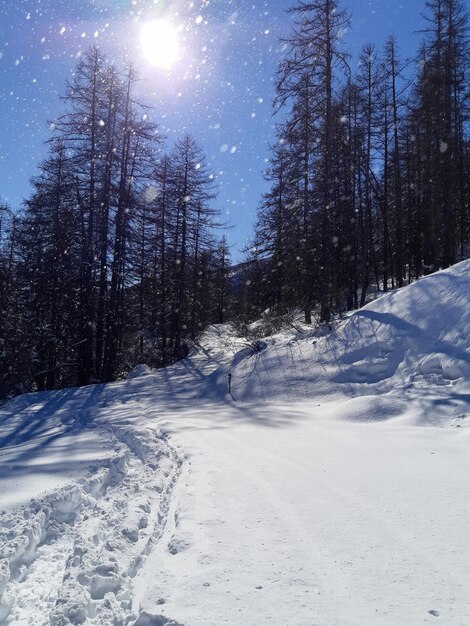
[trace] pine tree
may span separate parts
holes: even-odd
[[[426,4],[427,8],[425,38],[421,56],[422,69],[417,90],[414,111],[415,135],[419,134],[421,150],[421,183],[427,198],[423,221],[429,220],[433,227],[425,263],[433,268],[446,267],[455,262],[459,245],[462,252],[465,237],[468,209],[463,172],[465,168],[465,127],[463,120],[468,117],[470,75],[468,62],[470,51],[468,36],[468,14],[461,0],[429,0]]]
[[[81,338],[77,310],[80,286],[79,266],[80,256],[80,220],[76,205],[74,182],[65,148],[61,141],[52,141],[49,157],[41,164],[38,175],[32,180],[34,191],[19,219],[17,239],[17,270],[18,280],[22,287],[19,303],[22,313],[19,324],[19,332],[27,337],[28,349],[31,355],[31,363],[27,373],[31,384],[37,389],[53,388],[64,381],[75,380],[75,362],[73,355]]]
[[[334,116],[335,82],[349,70],[346,63],[347,55],[342,48],[341,39],[350,22],[348,15],[341,8],[338,0],[316,0],[312,2],[299,2],[289,11],[294,17],[294,34],[287,41],[289,48],[286,58],[281,64],[277,82],[277,106],[291,105],[291,113],[288,122],[291,138],[294,133],[297,139],[295,152],[301,154],[300,173],[302,177],[302,200],[304,207],[304,247],[301,253],[305,283],[304,294],[305,317],[308,324],[311,320],[310,307],[311,293],[313,289],[321,306],[321,319],[327,322],[330,318],[334,273],[332,265],[335,235],[334,230],[335,195],[334,187],[335,175],[335,157]],[[315,264],[315,278],[310,278],[309,269]],[[315,242],[312,236],[313,230],[320,234]],[[317,216],[314,228],[312,214]]]
[[[16,280],[12,255],[12,251],[15,234],[15,221],[8,205],[1,202],[0,207],[0,401],[13,390],[15,385],[18,381],[14,371],[15,362],[14,355],[17,348],[17,339],[14,332],[14,307],[16,296]]]

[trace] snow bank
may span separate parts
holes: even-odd
[[[407,287],[385,295],[362,309],[351,314],[326,336],[314,337],[286,332],[264,340],[266,348],[254,354],[243,353],[234,357],[231,365],[213,374],[213,384],[222,393],[226,392],[228,370],[232,375],[232,394],[237,401],[251,401],[261,399],[280,402],[308,398],[324,401],[331,399],[392,394],[402,399],[412,395],[428,406],[431,399],[442,414],[465,408],[468,402],[470,385],[470,261],[465,261],[449,269],[421,279]],[[395,414],[377,404],[377,414]],[[425,394],[432,388],[432,398]]]

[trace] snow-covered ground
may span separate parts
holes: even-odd
[[[211,327],[192,356],[169,369],[148,373],[114,384],[23,396],[0,408],[0,554],[0,624],[65,626],[79,624],[155,626],[220,626],[224,624],[291,626],[378,626],[435,624],[466,626],[470,624],[470,543],[467,538],[470,515],[470,261],[381,298],[343,321],[325,337],[287,332],[263,340],[255,353],[227,327]],[[232,373],[232,398],[227,392],[227,373]]]

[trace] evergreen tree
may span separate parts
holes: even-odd
[[[304,248],[301,255],[305,280],[304,297],[305,318],[308,324],[311,320],[310,311],[311,288],[315,288],[315,295],[321,306],[321,318],[328,322],[330,315],[334,269],[332,265],[334,240],[335,184],[335,124],[334,115],[335,83],[348,73],[347,54],[343,51],[342,36],[350,23],[349,16],[342,10],[338,0],[316,0],[312,2],[300,1],[290,11],[294,18],[294,33],[287,41],[289,49],[285,59],[281,64],[277,84],[277,106],[291,105],[291,114],[288,124],[300,142],[296,142],[295,153],[303,155],[299,170],[302,177],[302,200],[304,207]],[[315,277],[311,281],[309,271],[315,264]],[[314,227],[312,216],[313,212],[316,216]],[[313,232],[319,236],[313,239]]]

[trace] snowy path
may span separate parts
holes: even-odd
[[[159,542],[167,525],[172,494],[184,461],[184,452],[179,452],[159,426],[159,412],[177,413],[194,402],[207,388],[206,376],[218,366],[219,350],[231,354],[223,339],[214,352],[203,350],[194,363],[186,361],[148,377],[122,383],[23,396],[8,404],[0,413],[0,506],[6,509],[0,515],[0,625],[62,626],[87,623],[117,626],[134,623],[140,614],[132,609],[133,581],[148,556]],[[156,406],[157,416],[149,416]]]
[[[149,615],[167,615],[182,624],[212,626],[238,623],[306,626],[432,624],[439,618],[446,626],[462,626],[470,624],[470,549],[466,538],[470,507],[468,436],[457,430],[428,429],[404,426],[340,424],[322,416],[322,409],[300,404],[296,408],[256,406],[230,409],[215,428],[213,416],[186,414],[166,426],[175,432],[172,438],[191,452],[191,465],[176,488],[178,524],[150,557],[136,579],[137,600]]]

